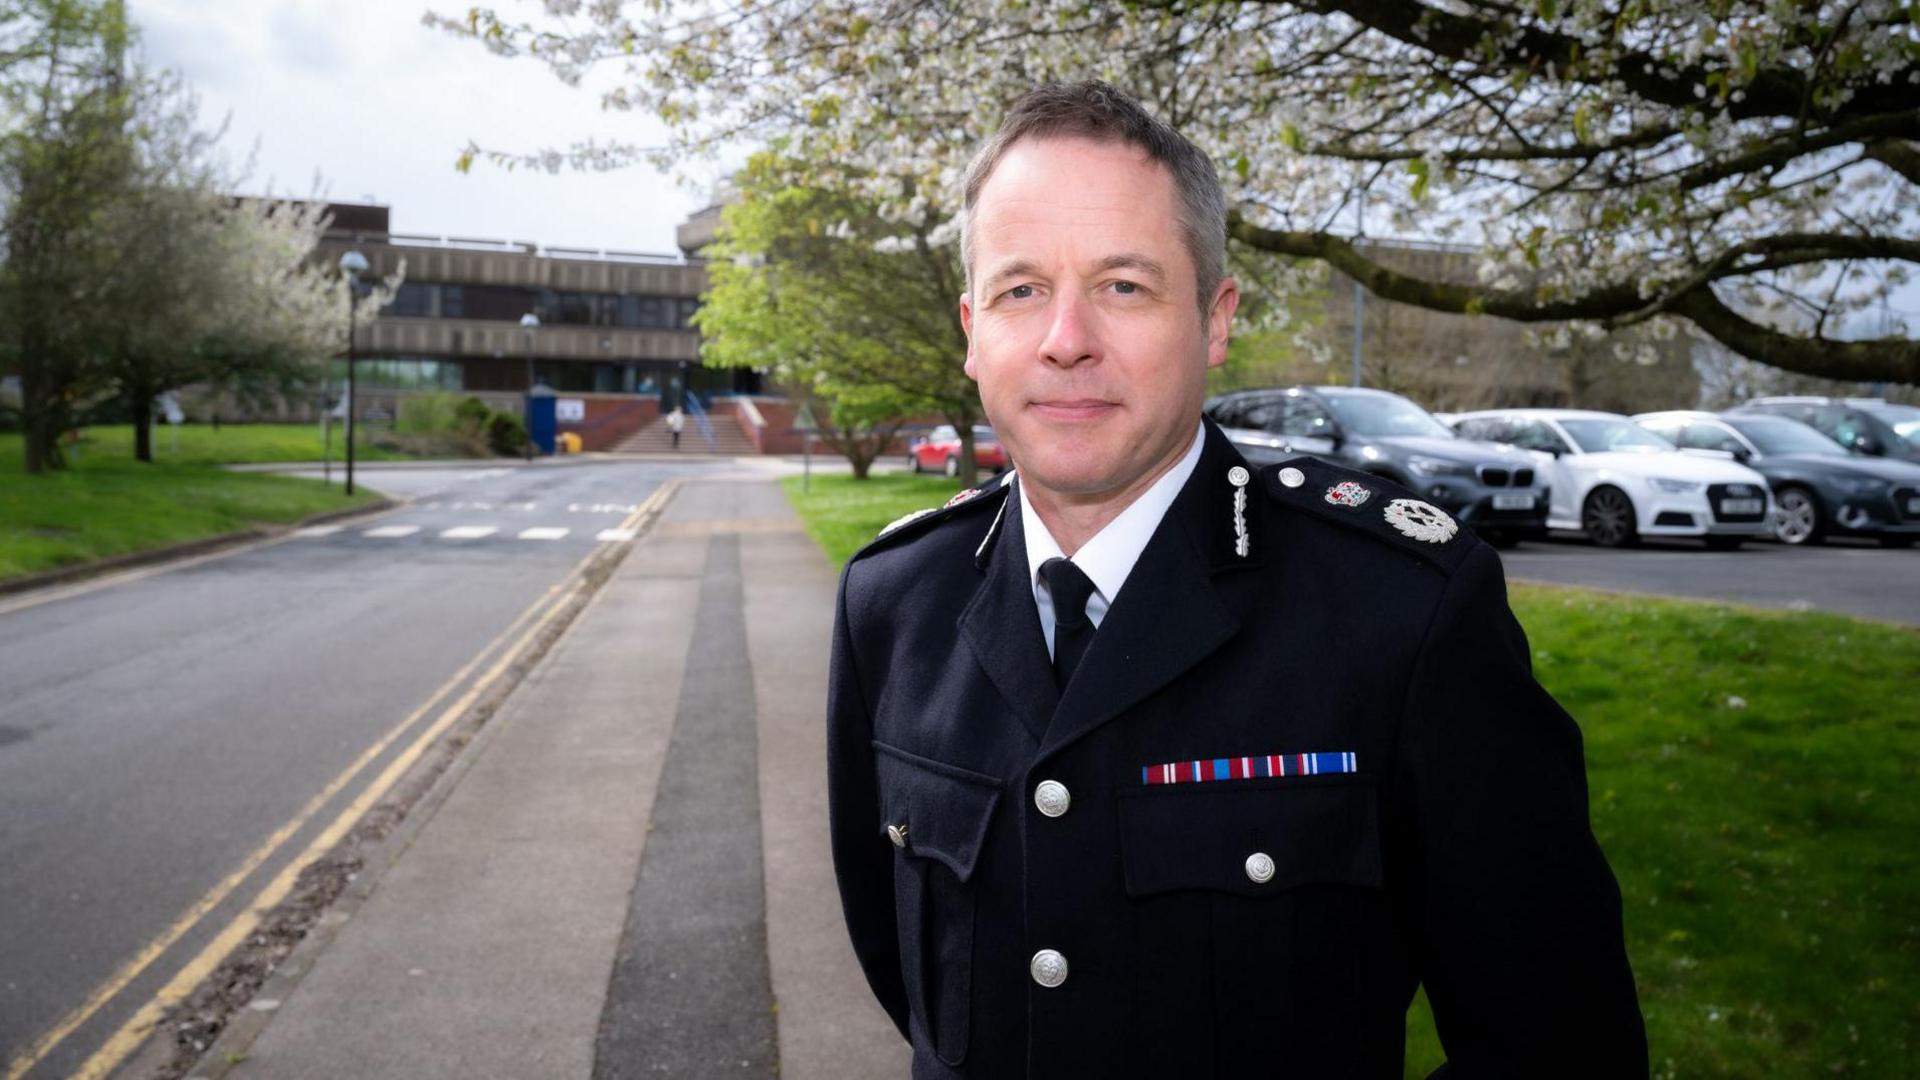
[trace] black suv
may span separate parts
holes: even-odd
[[[1383,477],[1412,490],[1475,528],[1484,539],[1501,546],[1544,533],[1549,494],[1530,454],[1518,448],[1463,439],[1407,398],[1385,391],[1340,387],[1297,387],[1285,389],[1236,391],[1210,399],[1204,408],[1252,465],[1263,466],[1303,453]]]
[[[1900,460],[1920,462],[1920,408],[1868,398],[1842,398],[1811,396],[1759,397],[1726,414],[1730,418],[1741,413],[1759,413],[1783,416],[1806,423],[1848,449],[1857,453]]]

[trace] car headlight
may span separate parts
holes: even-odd
[[[1865,496],[1882,494],[1891,485],[1890,481],[1878,477],[1860,475],[1856,476],[1839,476],[1835,478],[1836,486],[1854,495]]]
[[[1649,482],[1655,489],[1665,492],[1679,494],[1697,492],[1701,490],[1703,486],[1702,482],[1662,478],[1651,478]]]
[[[1470,476],[1471,469],[1467,464],[1418,455],[1409,457],[1407,464],[1409,469],[1416,474],[1425,477],[1448,476]]]

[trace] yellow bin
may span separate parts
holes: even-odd
[[[557,449],[564,454],[579,454],[582,450],[582,440],[578,434],[571,432],[560,432],[557,437]]]

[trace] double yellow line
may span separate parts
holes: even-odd
[[[233,870],[115,972],[86,998],[6,1065],[5,1080],[19,1080],[149,968],[309,823],[329,802],[394,745],[420,719],[453,694],[492,655],[497,659],[423,730],[208,943],[98,1049],[73,1075],[80,1080],[101,1080],[139,1047],[168,1008],[181,1001],[257,928],[263,915],[288,897],[300,872],[332,848],[381,800],[431,746],[491,688],[588,586],[587,570],[615,540],[596,547],[422,703],[347,766],[289,820],[273,832]],[[631,530],[663,508],[681,482],[664,482],[619,525]]]

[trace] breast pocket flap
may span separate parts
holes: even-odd
[[[927,758],[875,741],[874,745],[884,827],[905,825],[905,854],[936,860],[948,867],[963,884],[973,873],[1002,790],[999,779]]]

